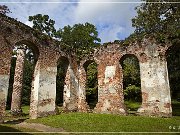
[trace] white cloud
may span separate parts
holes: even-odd
[[[123,27],[116,25],[111,25],[109,26],[104,28],[99,31],[99,36],[103,42],[113,42],[114,40],[118,40],[119,39],[118,34],[121,33],[122,29],[123,31]]]
[[[139,4],[133,3],[103,3],[106,2],[111,2],[112,0],[95,0],[95,3],[79,3],[77,8],[76,15],[76,22],[83,22],[81,23],[87,22],[87,21],[96,25],[98,25],[102,28],[99,32],[100,37],[101,37],[103,42],[105,42],[109,40],[119,39],[129,35],[133,30],[131,22],[131,20],[136,14],[135,10],[133,9]],[[128,1],[120,0],[113,0],[115,2],[126,2]],[[89,0],[80,0],[80,2],[89,2]],[[105,28],[103,27],[101,27],[105,24],[109,26]],[[125,36],[121,36],[119,37],[120,34]]]
[[[63,3],[50,3],[46,4],[40,3],[37,4],[33,3],[27,3],[29,4],[22,3],[6,4],[10,9],[12,12],[11,17],[16,18],[30,26],[32,26],[32,23],[28,22],[28,16],[38,14],[38,13],[43,14],[47,14],[51,17],[50,18],[56,21],[56,28],[61,28],[65,26],[66,25],[72,25],[76,23],[82,23],[89,22],[93,24],[97,27],[99,33],[99,37],[102,38],[102,42],[112,41],[116,39],[123,39],[123,38],[128,36],[133,30],[132,26],[131,25],[131,19],[134,15],[135,17],[135,12],[134,7],[138,5],[139,4],[131,3],[102,3],[105,2],[120,2],[124,1],[127,2],[124,0],[79,0],[79,3],[71,3],[67,4]],[[44,1],[55,2],[59,2],[63,1],[67,2],[67,0],[51,0],[53,1],[46,0],[42,0]],[[88,3],[82,3],[84,2],[90,2]],[[20,1],[23,2],[23,0]],[[68,0],[71,1],[73,0]]]

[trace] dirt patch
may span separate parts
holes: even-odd
[[[21,122],[23,123],[16,124],[15,126],[29,129],[34,129],[38,131],[47,132],[67,132],[62,128],[56,128],[44,125],[43,124],[33,123]]]

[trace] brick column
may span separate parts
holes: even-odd
[[[100,113],[106,113],[119,114],[126,115],[126,110],[124,104],[124,99],[123,88],[122,83],[123,85],[122,79],[123,81],[122,69],[120,66],[119,61],[111,60],[110,59],[114,57],[110,56],[109,59],[107,59],[98,64],[98,102],[95,108],[95,112]]]
[[[145,46],[144,51],[140,56],[140,72],[141,80],[142,100],[142,104],[140,108],[138,110],[138,114],[141,115],[153,116],[166,117],[171,117],[172,115],[171,101],[170,92],[169,82],[167,64],[165,54],[165,48],[156,45],[148,42],[149,43]]]
[[[15,71],[14,78],[13,89],[12,96],[11,109],[11,113],[14,115],[18,115],[22,113],[21,106],[22,91],[23,85],[23,71],[24,65],[25,53],[25,49],[21,48],[20,47],[17,51],[17,57]]]
[[[78,89],[78,79],[75,72],[75,69],[73,69],[73,65],[71,65],[71,62],[68,67],[65,79],[64,91],[63,98],[64,99],[63,102],[63,107],[64,111],[77,111],[78,109],[78,95],[77,97]]]
[[[78,99],[78,111],[81,112],[87,112],[89,109],[89,107],[86,101],[86,89],[85,91],[86,84],[86,80],[87,80],[86,76],[86,72],[83,66],[81,65],[79,68],[79,84]]]

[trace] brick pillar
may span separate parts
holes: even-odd
[[[4,40],[4,39],[1,35],[0,33],[0,51],[1,49],[0,58],[0,123],[3,122],[3,118],[5,114],[6,106],[7,97],[8,93],[9,81],[10,71],[11,59],[12,55],[11,53],[12,51],[10,47],[8,49],[8,45]]]
[[[23,85],[23,71],[24,65],[25,53],[25,49],[21,48],[20,47],[17,51],[17,56],[16,65],[14,77],[13,89],[12,96],[11,108],[11,112],[13,115],[17,115],[21,113],[22,113],[21,106],[22,91]]]
[[[85,91],[86,84],[86,80],[87,80],[86,76],[86,72],[83,66],[80,66],[79,69],[79,83],[78,98],[78,111],[81,112],[86,112],[90,109],[86,101],[86,89]]]
[[[34,79],[32,83],[31,95],[30,112],[30,117],[31,119],[35,119],[39,117],[43,117],[45,116],[52,115],[56,114],[55,104],[56,94],[56,81],[57,67],[51,67],[41,68],[41,63],[38,61],[37,61],[34,73]]]
[[[110,60],[106,59],[108,60],[100,61],[102,62],[98,64],[98,102],[94,110],[98,113],[106,113],[119,114],[126,115],[126,110],[124,105],[124,101],[123,86],[122,87],[123,82],[122,79],[123,81],[122,69],[119,63],[119,61]],[[113,62],[115,63],[112,63]]]
[[[167,63],[165,59],[165,56],[158,56],[158,52],[156,51],[154,51],[151,55],[147,52],[146,54],[147,60],[143,62],[140,62],[140,70],[141,80],[142,100],[142,105],[138,110],[138,114],[141,115],[154,116],[167,117],[171,117],[172,115],[171,101],[170,92],[169,82],[168,75]]]
[[[69,65],[66,73],[65,82],[64,88],[63,99],[63,110],[66,111],[77,111],[78,109],[78,99],[77,95],[78,89],[78,79],[76,75],[72,65],[70,63]]]

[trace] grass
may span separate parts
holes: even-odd
[[[24,119],[28,119],[29,117],[29,108],[31,107],[27,106],[22,106],[22,111],[23,111],[22,115],[18,116],[13,116],[10,114],[10,110],[6,110],[5,120],[11,120]]]
[[[51,126],[56,128],[60,127],[66,130],[66,131],[81,132],[169,132],[173,131],[175,132],[179,131],[180,133],[180,128],[178,131],[178,129],[180,125],[180,117],[166,118],[161,118],[133,116],[123,116],[107,114],[79,113],[62,113],[62,114],[43,118],[39,118],[34,120],[27,120],[27,122],[40,123]],[[169,126],[176,126],[177,128],[173,130],[169,130]]]
[[[141,106],[141,102],[125,101],[125,103],[127,110],[128,114],[135,114],[140,106]]]
[[[17,118],[9,117],[6,118],[9,119],[14,119],[12,120],[24,118],[26,122],[35,123],[39,123],[47,125],[58,128],[62,128],[66,131],[71,132],[170,132],[168,133],[175,132],[180,132],[180,102],[174,101],[172,101],[173,110],[173,114],[178,116],[174,116],[171,118],[165,118],[147,117],[128,115],[130,116],[125,116],[106,114],[84,113],[61,113],[60,115],[56,115],[42,118],[34,119],[36,120],[28,119],[29,106],[23,106],[22,108],[25,115]],[[0,124],[0,132],[31,132],[35,130],[20,128],[15,127],[14,124],[8,123],[4,124]],[[130,109],[129,112],[134,111],[138,109],[140,105],[140,103],[130,102],[125,102],[127,107]]]

